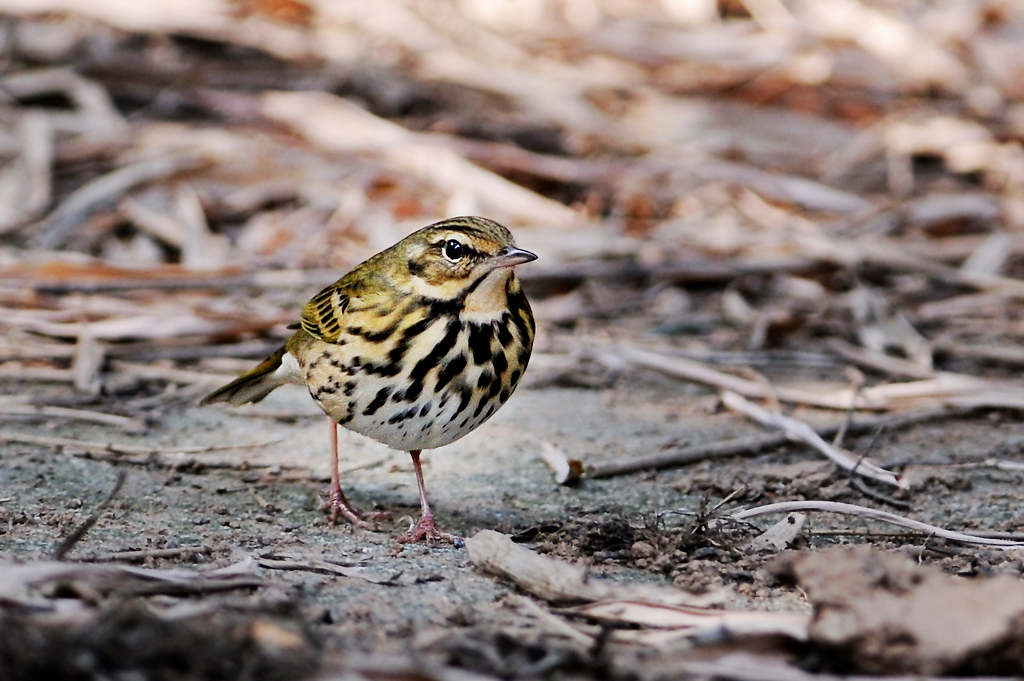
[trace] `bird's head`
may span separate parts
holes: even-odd
[[[394,247],[393,262],[397,269],[408,276],[408,284],[414,293],[433,299],[451,300],[461,297],[480,287],[504,286],[512,277],[512,267],[537,259],[533,253],[516,247],[512,235],[507,228],[493,221],[478,217],[458,217],[442,221],[414,232]]]

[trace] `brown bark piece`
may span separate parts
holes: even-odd
[[[792,554],[782,557],[774,568],[778,576],[792,579],[806,592],[816,612],[810,630],[810,641],[834,654],[838,665],[863,673],[978,674],[1018,674],[1024,671],[1024,583],[1007,575],[969,580],[946,575],[934,567],[916,565],[904,556],[883,553],[866,546],[853,549],[837,548],[814,554]]]

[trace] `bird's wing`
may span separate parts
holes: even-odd
[[[337,342],[353,317],[361,317],[361,311],[378,307],[385,293],[376,286],[366,284],[377,282],[354,281],[348,276],[319,292],[305,305],[299,327],[308,334],[329,343]]]
[[[305,332],[327,342],[336,342],[340,336],[343,325],[343,318],[350,305],[350,297],[336,285],[332,285],[314,296],[305,306],[303,310],[300,325]]]

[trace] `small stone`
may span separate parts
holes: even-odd
[[[634,558],[639,559],[652,558],[656,553],[655,547],[649,543],[644,541],[637,541],[631,547],[631,554]]]

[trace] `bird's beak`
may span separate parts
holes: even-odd
[[[518,248],[509,246],[502,249],[492,261],[493,268],[511,267],[533,261],[537,259],[537,255],[531,252]]]

